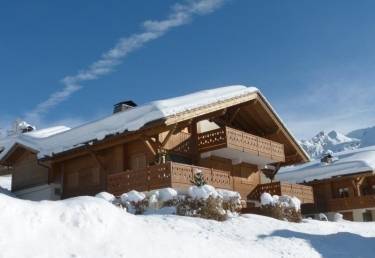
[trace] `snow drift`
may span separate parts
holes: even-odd
[[[308,220],[299,224],[289,223],[255,215],[245,215],[222,222],[169,215],[147,215],[134,216],[100,198],[82,197],[56,202],[49,201],[35,202],[20,200],[0,194],[0,257],[52,257],[56,258],[69,257],[91,258],[114,257],[214,257],[302,257],[306,258],[313,257],[373,257],[375,250],[375,223],[323,222]]]

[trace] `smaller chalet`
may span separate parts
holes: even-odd
[[[282,168],[276,176],[277,180],[286,181],[292,183],[301,183],[313,187],[315,200],[315,204],[310,206],[306,213],[314,214],[319,213],[326,213],[331,216],[336,212],[343,214],[345,219],[356,221],[375,221],[375,146],[354,150],[346,151],[335,154],[329,154],[321,159],[309,162],[302,165],[293,166]]]
[[[279,167],[310,161],[307,155],[268,102],[257,88],[241,86],[228,86],[199,92],[178,97],[155,101],[138,106],[132,101],[124,101],[115,105],[113,114],[93,122],[78,127],[37,138],[37,131],[24,134],[14,139],[0,154],[0,164],[7,166],[13,170],[13,180],[12,191],[19,191],[46,185],[50,187],[50,194],[46,199],[57,199],[83,195],[92,195],[102,191],[108,191],[117,195],[131,190],[146,191],[159,188],[170,187],[185,189],[190,185],[195,173],[203,173],[208,183],[216,187],[238,191],[244,199],[257,201],[262,191],[268,191],[279,195],[283,194],[296,195],[306,204],[313,201],[311,188],[294,184],[275,182],[264,185],[265,180],[264,173],[273,178]]]

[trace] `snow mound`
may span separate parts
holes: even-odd
[[[274,258],[278,257],[289,258],[295,257],[314,258],[322,257],[331,258],[337,257],[346,258],[354,257],[373,258],[375,251],[375,223],[324,222],[313,220],[306,220],[302,223],[290,223],[256,215],[245,215],[232,218],[224,222],[171,215],[134,216],[100,198],[90,197],[82,197],[59,201],[49,201],[35,202],[16,199],[0,194],[0,243],[1,257],[26,257],[31,258],[52,257],[57,258],[76,257],[100,258],[104,257],[163,258],[175,258],[208,257],[223,258],[234,257],[239,258],[257,257]]]
[[[117,199],[116,198],[114,195],[107,192],[101,192],[97,194],[96,193],[95,197],[103,199],[109,202],[113,202]]]

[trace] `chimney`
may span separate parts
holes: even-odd
[[[127,100],[129,101],[123,101],[118,103],[114,105],[113,114],[121,112],[132,108],[137,106],[137,104],[131,100]]]

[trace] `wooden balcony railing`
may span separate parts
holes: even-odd
[[[226,127],[198,134],[198,148],[199,152],[203,152],[210,151],[222,148],[229,148],[253,154],[259,156],[265,157],[273,160],[276,162],[281,162],[285,161],[284,145],[273,141],[238,130]]]
[[[208,184],[218,188],[229,189],[233,189],[233,182],[229,171],[224,171],[178,163],[172,162],[168,162],[164,164],[152,166],[139,170],[134,170],[108,175],[107,180],[107,191],[117,195],[133,190],[142,191],[147,191],[167,187],[178,187],[189,186],[196,172],[202,172]]]
[[[364,195],[362,196],[351,197],[341,198],[337,198],[329,199],[327,203],[327,210],[330,211],[340,211],[356,209],[372,208],[375,207],[375,195]]]
[[[312,187],[303,185],[286,183],[284,182],[272,182],[274,183],[259,184],[248,196],[248,200],[255,200],[259,201],[262,193],[266,192],[272,195],[283,195],[294,196],[298,198],[303,204],[310,203],[314,203],[313,191]]]

